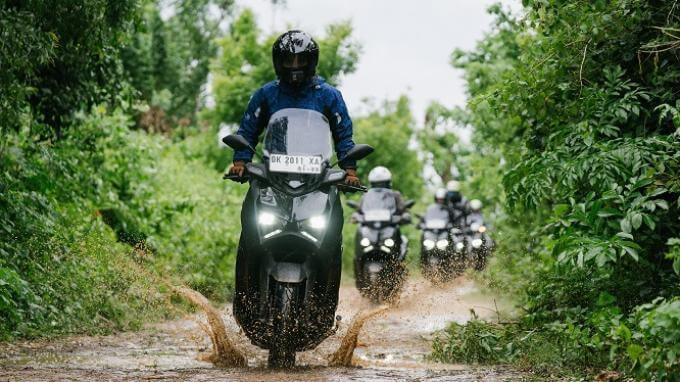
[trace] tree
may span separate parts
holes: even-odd
[[[475,127],[474,142],[483,154],[485,149],[508,163],[498,169],[502,175],[506,199],[502,199],[504,214],[523,224],[500,228],[507,233],[518,233],[507,240],[523,241],[522,237],[532,237],[533,269],[521,284],[526,287],[521,294],[528,314],[510,336],[522,347],[526,331],[545,333],[557,343],[569,344],[560,349],[560,365],[606,367],[628,367],[644,379],[671,380],[677,347],[671,347],[654,333],[663,332],[667,338],[677,338],[680,333],[666,324],[679,318],[677,301],[680,273],[677,258],[677,233],[680,229],[680,152],[679,119],[680,60],[678,56],[680,19],[676,2],[525,0],[526,16],[518,21],[497,9],[497,30],[484,38],[473,52],[454,52],[453,64],[465,70],[471,99],[467,109],[469,123]],[[500,253],[502,265],[521,261],[516,255]],[[554,329],[566,324],[570,329]]]
[[[2,86],[3,98],[0,114],[9,117],[1,123],[14,129],[18,129],[19,117],[27,111],[53,128],[58,137],[74,111],[104,101],[114,101],[121,88],[121,73],[117,58],[118,47],[132,21],[136,4],[135,0],[58,0],[46,2],[41,0],[5,0],[0,11],[3,38],[2,51],[3,63]],[[16,51],[29,52],[24,56],[17,55]]]
[[[122,52],[124,67],[132,85],[140,94],[142,99],[152,107],[147,114],[154,113],[161,116],[160,121],[151,121],[150,123],[159,123],[176,122],[181,120],[195,122],[196,114],[205,105],[204,92],[211,61],[217,53],[217,39],[223,34],[221,24],[225,16],[232,12],[233,0],[182,0],[170,4],[162,0],[147,1],[140,11],[139,20],[135,26],[135,31],[131,38],[131,42]],[[162,8],[172,13],[165,21],[161,16]]]
[[[418,199],[423,187],[422,170],[423,166],[411,144],[414,132],[413,128],[414,122],[410,109],[409,101],[406,96],[402,96],[397,101],[384,103],[381,109],[376,110],[363,117],[354,119],[354,140],[359,143],[369,144],[375,148],[375,152],[365,159],[358,162],[358,171],[366,183],[369,170],[377,166],[385,166],[393,173],[393,184],[395,188],[403,193],[406,198]]]

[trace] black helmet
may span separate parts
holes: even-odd
[[[307,82],[315,75],[319,56],[319,50],[318,45],[311,36],[304,32],[297,30],[291,30],[281,35],[274,43],[272,49],[272,56],[274,68],[278,78],[282,81],[290,84],[297,85]]]

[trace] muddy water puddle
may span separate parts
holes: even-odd
[[[26,342],[12,345],[0,343],[0,381],[51,380],[107,380],[266,381],[325,381],[364,380],[381,381],[404,380],[433,381],[495,381],[516,380],[521,377],[511,370],[500,368],[476,368],[463,365],[449,365],[430,362],[426,358],[431,349],[432,332],[443,328],[451,321],[464,322],[471,317],[471,308],[479,317],[496,318],[496,305],[502,312],[509,305],[483,294],[468,279],[461,278],[446,286],[433,286],[421,279],[410,280],[397,304],[384,310],[369,303],[350,285],[342,285],[338,313],[343,318],[339,331],[312,351],[298,353],[296,369],[287,372],[266,370],[267,353],[253,345],[241,334],[227,307],[221,311],[224,324],[234,347],[245,355],[249,367],[217,368],[205,360],[216,350],[206,332],[206,314],[196,314],[183,319],[154,325],[140,332],[97,337],[71,337],[53,342]],[[350,331],[352,317],[376,310],[381,311],[363,321],[363,327],[354,338],[345,335]],[[335,360],[339,364],[352,366],[327,366]],[[355,345],[354,351],[348,354],[347,347]]]

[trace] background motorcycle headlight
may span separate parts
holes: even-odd
[[[487,228],[486,227],[482,225],[482,226],[479,227],[478,232],[482,233],[486,232]]]
[[[456,249],[458,250],[462,250],[464,248],[464,244],[459,242],[459,243],[456,244]]]
[[[435,242],[432,240],[427,239],[423,241],[423,246],[426,248],[424,249],[430,250],[434,248],[435,246]]]
[[[322,216],[314,216],[309,219],[308,223],[311,228],[319,230],[324,229],[326,226],[326,219]]]
[[[263,226],[270,226],[274,224],[276,220],[276,216],[271,213],[267,212],[260,212],[259,216],[258,217],[258,223]]]
[[[360,245],[364,247],[366,247],[370,245],[371,243],[369,239],[367,238],[362,238],[360,242]]]
[[[390,238],[389,238],[384,241],[384,245],[388,247],[393,247],[395,244],[394,240]]]
[[[474,248],[478,248],[481,247],[482,243],[482,240],[480,239],[474,239],[471,244]]]
[[[441,250],[445,250],[447,248],[448,244],[448,240],[440,240],[436,242],[436,244],[437,248]]]

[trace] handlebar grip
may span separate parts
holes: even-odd
[[[224,174],[223,179],[228,180],[229,180],[240,183],[242,184],[247,182],[248,181],[248,177],[246,176],[240,176],[236,174],[230,174],[226,173],[228,174]]]
[[[339,186],[338,184],[338,189],[343,192],[353,193],[358,192],[365,192],[369,189],[368,188],[364,186],[357,186],[359,187],[344,184],[340,184]]]

